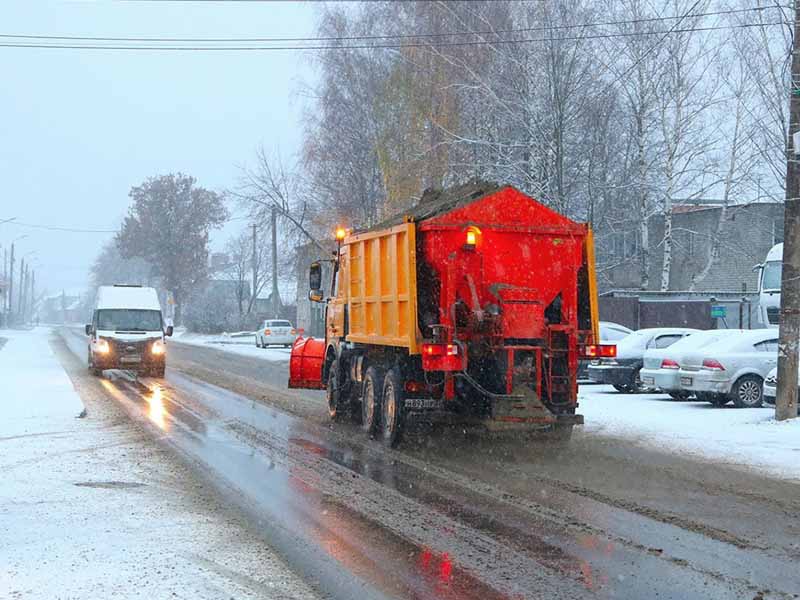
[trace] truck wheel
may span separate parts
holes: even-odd
[[[381,370],[374,366],[369,366],[366,372],[364,380],[364,388],[361,406],[362,418],[362,428],[371,438],[377,432],[380,422],[383,386],[383,374]]]
[[[402,438],[405,422],[405,406],[402,381],[399,370],[396,366],[388,371],[384,380],[382,400],[382,437],[384,444],[388,447],[393,448],[398,446]]]
[[[342,400],[341,383],[338,376],[339,369],[338,360],[334,360],[331,364],[328,370],[328,376],[326,388],[326,398],[328,405],[328,410],[330,419],[335,422],[343,420],[347,411],[347,407]]]
[[[165,365],[161,365],[159,366],[153,367],[150,372],[150,375],[153,377],[160,378],[164,378],[165,374]]]
[[[737,380],[732,389],[731,393],[734,404],[737,408],[746,408],[761,407],[763,399],[763,390],[761,378],[755,375],[746,375]]]

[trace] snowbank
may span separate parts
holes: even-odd
[[[580,411],[585,417],[584,432],[627,438],[661,451],[678,453],[692,457],[751,467],[780,478],[800,480],[800,419],[784,422],[774,421],[774,408],[738,409],[730,405],[724,408],[716,408],[705,402],[678,402],[663,394],[619,394],[609,386],[587,386],[580,389]]]
[[[207,335],[188,333],[183,334],[167,343],[188,344],[198,346],[211,347],[229,353],[249,356],[273,362],[288,362],[291,352],[291,348],[271,347],[264,349],[256,347],[254,334],[248,334],[244,335],[240,333],[235,334]]]

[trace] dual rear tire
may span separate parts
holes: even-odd
[[[372,439],[380,438],[387,447],[395,448],[401,442],[405,423],[405,409],[402,378],[398,368],[394,367],[386,371],[375,365],[368,367],[365,373],[361,399],[361,429]],[[346,413],[353,408],[349,398],[345,398],[341,386],[342,379],[336,359],[329,369],[327,391],[329,414],[332,420],[341,421]]]

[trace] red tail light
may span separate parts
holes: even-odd
[[[702,368],[710,370],[715,370],[724,371],[725,369],[721,363],[715,359],[704,359],[702,363]]]
[[[679,364],[675,361],[671,359],[667,358],[666,358],[662,360],[661,367],[663,369],[679,369]]]
[[[581,354],[582,358],[615,358],[617,355],[617,349],[616,345],[608,344],[595,344],[593,345],[587,345],[582,348],[582,352]]]
[[[458,346],[455,344],[423,344],[422,353],[428,356],[454,356],[458,355]]]

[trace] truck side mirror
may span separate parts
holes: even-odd
[[[168,325],[166,328],[165,332],[165,336],[169,337],[173,335],[173,331],[174,331],[173,325]]]
[[[756,264],[758,265],[754,265],[752,269],[753,272],[756,272],[764,268],[764,265],[762,264]]]
[[[322,271],[320,262],[315,262],[310,265],[309,272],[309,288],[312,290],[321,290],[322,286]]]
[[[92,325],[90,324],[86,324],[85,327],[85,333],[87,336],[91,336],[92,334]]]
[[[323,294],[322,290],[317,289],[315,290],[313,289],[309,291],[308,297],[310,301],[315,302],[323,302]]]

